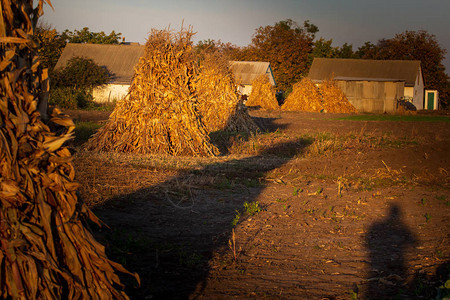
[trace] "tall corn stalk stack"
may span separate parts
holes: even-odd
[[[356,113],[357,111],[355,107],[350,103],[344,94],[339,88],[334,81],[328,80],[321,83],[320,87],[317,87],[310,79],[304,78],[302,80],[294,85],[292,93],[287,98],[281,110],[294,111],[319,112],[342,113]]]
[[[323,109],[322,102],[322,98],[320,94],[318,89],[312,81],[306,78],[304,78],[299,82],[293,85],[293,91],[289,95],[285,101],[281,108],[282,110],[291,111],[319,112]]]
[[[246,103],[247,106],[258,106],[264,109],[269,110],[273,110],[280,109],[275,95],[275,91],[273,87],[270,83],[268,77],[265,75],[259,75],[252,83],[252,90],[250,95]]]
[[[191,29],[185,30],[175,33],[169,30],[152,30],[146,44],[145,53],[135,68],[135,72],[128,96],[122,100],[118,102],[106,125],[100,129],[88,142],[86,146],[88,150],[145,153],[159,153],[172,155],[213,156],[218,154],[218,149],[210,143],[208,131],[203,122],[197,107],[198,103],[195,81],[199,71],[193,55],[191,38],[194,34]]]
[[[0,297],[18,299],[128,299],[124,293],[115,288],[122,285],[114,270],[128,273],[122,266],[111,261],[106,257],[104,247],[97,242],[86,227],[86,220],[99,221],[77,196],[76,191],[78,185],[74,180],[75,175],[71,160],[71,152],[62,144],[73,136],[74,123],[56,109],[50,112],[48,122],[44,123],[37,108],[42,98],[48,91],[46,72],[39,63],[36,47],[31,38],[38,19],[43,14],[43,6],[46,2],[51,5],[50,1],[40,0],[34,9],[32,0],[1,0],[0,5],[1,9],[0,22],[0,86],[1,90],[0,107],[0,243]]]
[[[247,108],[239,98],[236,90],[236,86],[231,72],[228,67],[228,60],[218,53],[209,53],[204,55],[201,64],[200,72],[195,82],[195,85],[199,101],[198,108],[208,132],[213,132],[223,130],[236,132],[255,133],[259,129],[248,113]]]
[[[351,104],[341,89],[337,86],[335,81],[331,80],[327,80],[322,82],[319,89],[323,99],[323,107],[326,112],[333,113],[356,113],[357,111],[355,107]]]

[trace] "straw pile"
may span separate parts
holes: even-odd
[[[283,110],[292,111],[320,112],[341,113],[353,113],[357,112],[356,108],[350,103],[342,91],[339,89],[334,81],[330,80],[322,82],[318,89],[313,82],[307,78],[303,78],[302,80],[294,85],[292,93],[287,98],[282,108]]]
[[[275,91],[273,87],[270,83],[268,77],[265,75],[259,75],[252,83],[252,90],[250,95],[246,103],[247,106],[258,106],[263,109],[271,110],[280,109],[275,95]]]
[[[118,102],[106,125],[100,129],[87,143],[86,148],[90,150],[144,153],[160,153],[172,155],[214,156],[218,153],[218,149],[210,143],[207,129],[204,124],[198,111],[198,101],[194,83],[198,75],[198,67],[193,57],[191,37],[194,35],[191,29],[183,30],[176,34],[169,30],[159,30],[153,29],[147,41],[144,55],[140,59],[136,68],[129,94],[126,98]]]
[[[68,149],[62,146],[64,142],[71,138],[74,128],[74,122],[56,109],[50,112],[48,124],[43,122],[37,109],[42,96],[48,93],[47,74],[38,61],[36,47],[31,38],[39,16],[43,13],[44,0],[40,0],[34,9],[32,0],[3,0],[1,4],[0,27],[0,171],[0,297],[14,299],[128,299],[123,292],[116,290],[116,286],[122,284],[114,271],[128,272],[121,266],[107,259],[104,247],[94,240],[92,235],[86,227],[86,221],[89,219],[99,224],[99,220],[91,212],[78,198],[76,192],[78,185],[74,180],[75,174],[71,162],[72,158]]]
[[[282,110],[293,111],[320,112],[323,109],[322,104],[322,98],[320,94],[318,89],[312,81],[304,77],[300,82],[296,83],[293,87],[293,91],[289,94],[281,108]]]
[[[195,84],[199,102],[198,108],[208,132],[213,132],[221,130],[250,133],[256,132],[258,128],[248,113],[247,109],[238,96],[232,74],[228,67],[228,60],[218,53],[205,54],[201,65],[201,69]]]
[[[331,80],[325,80],[320,86],[320,91],[322,95],[323,99],[323,108],[325,112],[336,113],[356,113],[357,111],[355,107],[349,102],[347,98],[339,87],[337,86],[335,81]]]

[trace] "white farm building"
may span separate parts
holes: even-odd
[[[68,43],[65,48],[54,69],[65,67],[68,61],[74,57],[82,57],[91,59],[97,64],[107,69],[112,76],[110,82],[105,86],[94,89],[93,94],[94,101],[100,103],[111,102],[115,100],[119,100],[126,96],[128,92],[134,72],[134,68],[137,63],[144,52],[144,46],[137,44],[121,44],[117,45],[105,44],[82,44]]]

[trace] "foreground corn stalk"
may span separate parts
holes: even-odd
[[[49,92],[47,73],[39,64],[36,47],[31,38],[38,19],[43,11],[44,0],[38,1],[37,7],[33,7],[33,0],[21,1],[2,0],[0,22],[0,214],[0,298],[29,299],[108,299],[112,298],[127,299],[126,294],[116,288],[122,285],[115,271],[128,273],[122,266],[111,261],[106,257],[104,247],[95,240],[85,225],[88,219],[100,224],[98,220],[78,198],[76,192],[78,185],[74,180],[75,174],[71,163],[72,155],[63,143],[71,138],[75,127],[73,121],[55,109],[49,113],[49,121],[44,123],[38,108]]]

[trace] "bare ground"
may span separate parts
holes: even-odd
[[[154,155],[140,156],[113,153],[101,154],[78,150],[74,160],[82,197],[110,228],[95,229],[96,234],[106,245],[110,257],[141,276],[142,284],[138,288],[130,278],[124,277],[128,294],[134,299],[378,299],[428,299],[436,296],[438,286],[449,277],[450,230],[450,128],[447,122],[405,122],[336,120],[337,115],[323,114],[251,111],[252,116],[270,132],[253,137],[231,141],[225,147],[229,154],[216,158],[174,158]],[[91,120],[89,114],[70,112],[74,119]],[[92,121],[103,122],[108,113],[94,113]]]

